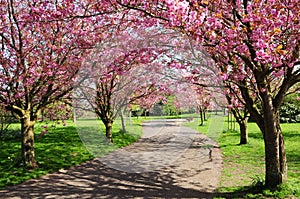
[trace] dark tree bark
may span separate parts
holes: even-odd
[[[247,126],[248,122],[248,118],[245,118],[245,119],[239,122],[237,123],[239,123],[240,131],[240,145],[245,144],[249,143],[248,142],[248,130]]]
[[[203,110],[200,106],[199,110],[200,118],[200,124],[198,125],[203,126],[204,124],[204,119]]]
[[[21,120],[21,125],[22,145],[22,151],[21,149],[22,155],[22,162],[25,167],[29,169],[33,169],[38,167],[38,164],[35,158],[34,145],[34,121],[32,121],[30,120],[30,116],[24,116]]]
[[[113,143],[112,130],[113,121],[109,121],[105,123],[104,123],[106,130],[105,128],[106,132],[106,138],[109,143]]]
[[[265,147],[265,159],[266,171],[265,176],[266,182],[266,186],[270,188],[275,188],[279,185],[287,181],[287,162],[283,136],[280,126],[279,117],[279,111],[280,103],[276,104],[273,99],[269,91],[264,91],[259,93],[261,101],[261,108],[258,108],[254,101],[248,95],[247,90],[241,89],[244,98],[248,103],[246,104],[249,111],[252,116],[263,134]],[[265,86],[263,81],[259,85]]]
[[[240,131],[240,145],[249,143],[248,142],[248,127],[247,129],[248,121],[249,117],[247,109],[244,109],[244,111],[238,110],[237,111],[234,107],[232,110],[233,115],[235,119],[239,125]]]
[[[249,143],[248,142],[248,130],[247,128],[249,116],[249,112],[245,106],[243,110],[239,110],[238,108],[232,107],[231,111],[235,119],[239,125],[240,131],[240,145]],[[230,105],[231,103],[232,98],[228,95],[226,95],[227,100]],[[228,117],[228,122],[229,120],[229,115]]]
[[[279,113],[275,111],[272,105],[272,99],[268,95],[264,95],[265,105],[263,108],[264,117],[263,122],[264,120],[263,126],[261,129],[263,133],[264,137],[265,147],[266,169],[266,185],[271,188],[275,188],[277,185],[281,184],[287,180],[287,164],[286,155],[283,136],[280,125],[279,120]]]

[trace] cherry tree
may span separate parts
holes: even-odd
[[[196,110],[196,103],[195,103],[197,99],[196,94],[189,83],[182,83],[178,85],[176,91],[174,92],[173,90],[172,94],[173,94],[175,98],[174,102],[174,106],[175,106],[177,110],[184,111],[189,110],[191,109]]]
[[[178,110],[181,109],[188,109],[193,108],[199,113],[200,119],[200,126],[203,126],[206,119],[206,114],[211,104],[211,100],[212,96],[211,97],[211,92],[203,87],[200,87],[195,85],[188,82],[184,82],[177,86],[177,90],[173,91],[175,98],[175,99],[174,103]]]
[[[242,97],[238,91],[236,86],[232,85],[226,87],[225,95],[228,103],[228,111],[230,111],[239,125],[240,131],[240,144],[247,144],[248,142],[248,127],[247,129],[248,124],[248,120],[250,116]],[[224,83],[227,85],[230,83],[226,82]]]
[[[106,132],[106,137],[108,142],[113,142],[112,133],[112,126],[117,116],[121,116],[124,131],[125,131],[125,127],[122,110],[126,108],[131,104],[141,99],[154,95],[160,91],[160,87],[157,82],[159,82],[156,75],[149,68],[153,69],[155,65],[159,64],[158,62],[154,62],[161,53],[160,49],[153,48],[149,43],[150,41],[145,42],[144,38],[130,29],[125,29],[108,37],[98,44],[98,48],[95,48],[87,57],[84,62],[84,66],[82,69],[83,74],[90,73],[90,76],[86,78],[86,79],[78,90],[77,96],[79,99],[84,101],[81,105],[88,105],[84,108],[95,112],[105,126]]]
[[[300,81],[299,54],[300,39],[299,34],[300,27],[299,18],[300,3],[296,0],[282,1],[273,0],[269,1],[253,1],[247,0],[223,1],[219,0],[207,1],[168,0],[162,1],[121,1],[115,3],[129,9],[139,10],[142,16],[146,16],[145,21],[149,18],[161,19],[167,25],[181,30],[204,46],[216,63],[218,68],[224,70],[224,79],[236,85],[245,103],[246,107],[257,123],[264,137],[266,166],[266,183],[268,187],[275,187],[287,180],[287,169],[286,156],[283,138],[279,122],[279,109],[286,93],[294,85]],[[272,86],[274,79],[279,79],[277,88]]]
[[[174,105],[178,110],[183,109],[187,110],[188,109],[192,108],[198,112],[200,117],[200,126],[204,126],[204,122],[207,118],[206,114],[213,102],[214,95],[212,91],[204,87],[200,87],[187,81],[188,82],[181,82],[173,92],[175,97]]]
[[[190,66],[185,68],[190,74],[185,78],[193,84],[198,86],[197,90],[201,92],[212,95],[210,101],[215,103],[215,105],[223,103],[223,109],[225,106],[224,100],[226,98],[229,110],[234,116],[239,125],[240,129],[240,144],[247,144],[248,140],[248,134],[247,125],[249,114],[246,108],[245,109],[245,104],[239,91],[237,86],[228,81],[224,75],[222,67],[221,69],[217,68],[214,62],[207,54],[203,49],[198,47],[191,41],[190,44],[191,48],[191,52],[185,52],[189,54],[184,57],[189,57]],[[200,104],[205,104],[206,101],[202,99],[202,103]],[[219,102],[214,101],[217,98]],[[193,55],[191,58],[191,54]]]
[[[197,100],[197,106],[200,116],[200,122],[201,120],[200,126],[203,126],[204,124],[204,120],[206,120],[206,113],[210,105],[211,98],[211,94],[206,90],[203,89],[203,87],[197,88],[196,91],[197,95],[199,96]]]
[[[0,0],[0,103],[16,117],[20,120],[21,124],[22,144],[22,162],[25,167],[30,168],[37,168],[38,164],[35,158],[34,147],[34,126],[39,116],[47,106],[65,98],[69,98],[69,93],[73,88],[73,84],[80,66],[82,59],[88,51],[101,37],[101,18],[97,17],[91,18],[72,17],[74,13],[81,14],[87,13],[88,5],[73,1],[30,1],[10,0],[6,1]]]
[[[222,90],[224,88],[224,84],[219,74],[219,70],[215,67],[215,63],[209,56],[205,50],[200,46],[195,44],[194,40],[183,38],[176,38],[180,39],[183,44],[183,48],[179,48],[175,51],[174,66],[170,65],[176,68],[182,73],[179,75],[177,75],[178,81],[180,83],[188,84],[191,89],[190,94],[197,97],[192,99],[195,101],[193,102],[199,113],[201,121],[200,125],[204,125],[204,120],[206,120],[206,113],[209,107],[212,105],[216,106],[217,104],[215,100],[218,99],[222,103],[224,96]],[[185,92],[187,88],[182,89],[184,90],[177,89],[177,92],[181,94]]]

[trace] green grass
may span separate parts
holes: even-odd
[[[277,188],[279,189],[273,191],[266,189],[262,186],[264,182],[265,165],[264,158],[264,147],[262,135],[259,129],[255,123],[249,123],[248,127],[249,135],[249,143],[245,145],[239,145],[240,136],[238,131],[231,131],[220,133],[221,131],[214,133],[210,126],[216,126],[215,118],[211,117],[206,123],[206,126],[198,126],[198,119],[192,122],[187,123],[187,126],[195,129],[204,134],[215,139],[217,137],[217,141],[222,151],[224,166],[216,198],[300,198],[300,144],[299,140],[300,134],[300,124],[283,124],[281,125],[284,136],[288,165],[288,182]],[[227,129],[226,117],[223,129]]]
[[[185,126],[189,127],[196,130],[201,133],[206,135],[212,139],[216,141],[220,136],[220,132],[222,132],[224,128],[224,118],[222,114],[221,113],[215,114],[216,113],[212,113],[207,115],[208,118],[205,122],[204,120],[204,125],[200,125],[200,119],[198,115],[194,115],[193,120],[189,122],[186,123]]]
[[[280,187],[277,190],[273,191],[268,190],[263,187],[265,170],[264,153],[264,147],[262,135],[255,123],[249,123],[248,127],[249,133],[249,144],[245,145],[238,145],[239,139],[239,132],[227,132],[222,134],[218,141],[222,150],[224,159],[224,168],[219,190],[220,194],[228,192],[239,196],[241,195],[247,198],[271,197],[276,198],[300,197],[300,166],[299,162],[300,158],[300,144],[298,139],[300,135],[300,124],[283,124],[281,125],[285,140],[285,144],[288,166],[288,182]]]
[[[227,127],[226,118],[211,114],[203,126],[199,126],[201,120],[195,115],[183,115],[178,118],[194,118],[191,122],[187,122],[186,125],[197,130],[218,142],[223,154],[224,167],[216,198],[279,198],[296,197],[300,198],[300,144],[299,140],[300,134],[300,124],[282,124],[282,129],[284,134],[288,163],[288,182],[280,187],[275,191],[264,189],[260,186],[264,181],[264,148],[262,136],[256,124],[249,122],[249,144],[245,145],[238,145],[239,141],[239,133],[235,131],[227,132],[222,133]],[[36,126],[36,141],[35,146],[37,159],[40,164],[39,169],[27,171],[14,165],[18,160],[20,152],[20,141],[18,136],[13,136],[8,139],[0,140],[0,188],[11,185],[18,184],[27,180],[33,178],[65,168],[69,167],[105,154],[117,148],[125,146],[135,141],[141,134],[141,123],[146,120],[163,119],[167,117],[140,117],[138,119],[133,118],[127,122],[127,133],[120,133],[120,121],[116,119],[113,132],[114,144],[110,145],[105,142],[104,131],[104,126],[98,120],[78,120],[75,125],[70,121],[66,127],[58,126],[52,129],[45,135],[40,137],[41,124]],[[12,125],[11,128],[18,129],[18,125]]]
[[[141,128],[141,122],[136,120],[131,121],[127,127],[128,132],[124,133],[120,133],[118,122],[113,126],[113,134],[114,144],[106,144],[104,137],[104,126],[99,121],[93,120],[83,120],[76,122],[77,128],[73,123],[69,121],[66,126],[58,125],[54,128],[49,128],[49,132],[42,136],[40,134],[43,123],[37,124],[35,127],[35,148],[36,158],[39,164],[39,168],[32,170],[27,170],[17,165],[20,159],[20,151],[21,147],[20,142],[20,136],[7,136],[0,138],[0,188],[21,183],[32,178],[36,178],[45,174],[57,171],[60,169],[69,167],[92,159],[96,156],[101,156],[117,148],[125,146],[130,144],[138,139],[142,133]],[[96,139],[91,147],[88,143],[84,142],[84,132],[97,132],[97,135],[88,134],[91,138],[100,137],[101,139]],[[11,128],[18,129],[20,125],[15,123]],[[15,131],[17,135],[20,131]],[[93,153],[95,149],[97,153]]]
[[[129,145],[135,141],[141,136],[142,132],[141,122],[145,120],[132,118],[127,118],[126,123],[126,133],[121,132],[121,122],[118,118],[114,123],[113,128],[113,144],[107,143],[105,135],[105,128],[103,124],[100,120],[94,119],[85,119],[76,121],[76,128],[79,136],[82,141],[85,145],[88,151],[96,157],[100,157],[107,153],[112,151],[118,148]]]

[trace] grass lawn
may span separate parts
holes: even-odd
[[[26,170],[17,166],[16,164],[20,158],[20,138],[17,136],[8,136],[0,138],[0,147],[1,151],[0,156],[0,188],[20,183],[32,178],[56,171],[62,168],[66,168],[103,155],[117,148],[125,146],[130,144],[139,138],[141,134],[141,124],[144,120],[161,119],[165,119],[165,117],[139,117],[139,119],[133,118],[126,122],[128,132],[124,133],[120,133],[121,122],[117,119],[114,125],[113,132],[114,144],[110,145],[105,142],[104,127],[100,121],[86,119],[77,121],[75,126],[73,122],[68,122],[67,126],[58,125],[54,128],[50,128],[49,132],[43,136],[40,135],[43,123],[36,125],[36,140],[35,147],[37,160],[41,166],[37,169],[33,170]],[[264,147],[261,133],[255,123],[249,123],[249,144],[245,145],[238,145],[239,141],[239,133],[235,131],[225,132],[227,125],[226,119],[220,115],[211,114],[203,127],[199,126],[200,120],[196,115],[183,115],[178,118],[195,118],[190,122],[185,123],[187,126],[193,128],[217,141],[223,153],[224,167],[218,190],[215,198],[300,198],[300,144],[299,140],[300,134],[300,124],[282,124],[282,129],[284,134],[288,163],[288,182],[282,186],[276,191],[265,190],[262,185],[264,182]],[[16,124],[10,128],[18,129],[20,125]]]
[[[78,120],[75,127],[73,122],[69,121],[66,126],[58,125],[53,128],[49,128],[49,132],[42,136],[40,134],[44,123],[38,123],[35,127],[35,148],[36,158],[39,164],[39,168],[32,170],[26,170],[19,166],[20,154],[21,146],[19,132],[20,124],[14,124],[10,127],[14,129],[15,135],[11,135],[0,138],[0,188],[21,183],[29,179],[38,177],[45,174],[57,171],[62,168],[67,168],[73,165],[79,164],[86,161],[103,155],[117,148],[125,146],[130,144],[139,138],[142,132],[141,127],[141,122],[134,119],[128,124],[126,133],[119,133],[120,129],[117,121],[113,128],[113,132],[114,144],[108,145],[105,141],[104,127],[101,122],[94,120]],[[101,131],[99,127],[101,124]]]
[[[214,120],[219,118],[211,118],[207,121],[205,126],[198,126],[199,122],[198,119],[186,124],[202,133],[203,133],[216,140],[221,148],[224,162],[224,166],[216,198],[300,198],[300,144],[299,140],[300,134],[300,124],[283,124],[281,125],[285,140],[285,144],[288,164],[288,182],[275,191],[267,190],[263,188],[265,168],[264,155],[264,146],[261,132],[255,123],[249,123],[248,129],[249,131],[249,143],[245,145],[239,145],[239,132],[234,131],[221,133],[222,131],[213,133],[212,129],[216,123]],[[226,117],[223,129],[227,129]]]

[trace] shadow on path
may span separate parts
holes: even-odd
[[[152,172],[140,174],[130,174],[105,167],[98,158],[94,160],[87,162],[79,166],[72,167],[70,170],[60,172],[37,179],[31,180],[21,185],[9,188],[6,193],[1,193],[1,197],[30,198],[132,198],[136,197],[147,198],[207,198],[213,197],[211,193],[206,193],[191,189],[184,188],[174,185],[174,179],[170,174],[166,173],[162,174],[157,172]]]
[[[163,165],[151,171],[141,172],[127,172],[115,169],[108,165],[103,163],[103,158],[98,158],[84,163],[52,174],[46,175],[40,178],[30,180],[22,184],[10,187],[5,190],[0,190],[0,198],[212,198],[221,174],[222,162],[220,151],[217,147],[211,148],[205,147],[209,144],[215,145],[212,140],[198,133],[193,138],[192,142],[172,164]],[[142,139],[138,142],[126,148],[126,152],[131,151],[138,151],[139,148],[145,150],[145,146],[150,151],[157,148],[157,142],[165,143],[163,136],[156,136],[154,140]],[[127,164],[132,161],[132,157],[123,157],[122,161]],[[174,128],[169,126],[168,132]],[[209,153],[212,149],[212,158]],[[114,153],[113,151],[110,156]]]

